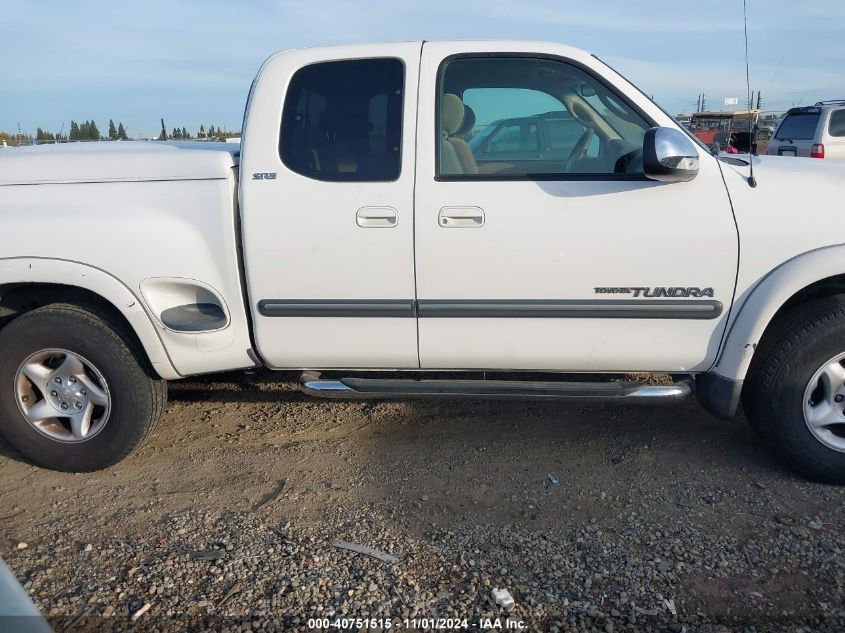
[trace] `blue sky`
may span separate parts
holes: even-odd
[[[103,132],[110,118],[123,121],[130,135],[157,133],[162,115],[169,129],[177,125],[195,131],[202,124],[239,129],[249,83],[263,59],[276,50],[320,44],[427,39],[535,39],[556,41],[584,48],[606,60],[672,113],[691,110],[698,93],[705,92],[711,105],[721,104],[725,97],[745,97],[741,0],[712,0],[692,3],[639,0],[440,0],[344,2],[340,0],[0,0],[0,60],[0,130],[14,132],[19,121],[23,130],[33,132],[37,126],[53,131],[93,117]],[[764,108],[781,109],[845,95],[845,3],[841,0],[748,0],[751,77],[752,89],[763,91]]]

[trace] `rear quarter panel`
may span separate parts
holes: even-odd
[[[0,187],[0,215],[4,228],[0,233],[0,257],[6,263],[25,258],[38,258],[58,267],[64,262],[74,262],[108,273],[126,287],[144,308],[175,370],[182,375],[219,371],[255,365],[246,351],[251,347],[240,279],[235,224],[236,177],[233,170],[228,178],[203,180],[17,185]],[[141,294],[142,280],[159,277],[198,280],[214,290],[222,300],[229,315],[228,325],[220,331],[200,334],[171,331],[160,322]],[[77,286],[88,287],[85,274],[79,273]],[[0,277],[0,284],[28,280]]]

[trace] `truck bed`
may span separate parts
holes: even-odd
[[[167,378],[256,365],[247,351],[251,346],[244,305],[236,238],[237,166],[239,146],[225,143],[167,143],[134,141],[75,143],[0,150],[0,216],[15,230],[0,232],[0,297],[21,282],[89,289],[122,311],[127,320],[140,322],[139,337],[158,373]],[[209,310],[215,315],[211,325],[207,322]]]
[[[90,142],[55,144],[6,149],[0,152],[0,185],[88,182],[101,182],[177,180],[198,180],[226,178],[232,167],[237,165],[241,145],[212,142],[185,142],[181,143],[130,141],[126,142]]]

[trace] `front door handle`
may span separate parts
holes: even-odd
[[[397,214],[396,209],[389,207],[361,207],[356,214],[356,222],[359,227],[366,228],[391,228],[397,226]]]
[[[440,210],[438,218],[439,225],[444,228],[478,228],[484,225],[485,221],[485,216],[484,212],[480,207],[470,206],[452,207],[444,207]]]

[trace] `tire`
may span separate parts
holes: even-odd
[[[109,313],[94,306],[70,304],[52,304],[21,315],[0,331],[0,432],[12,446],[35,464],[50,469],[71,472],[87,472],[106,468],[122,460],[143,443],[162,416],[166,403],[166,382],[157,376],[131,330]],[[63,418],[59,406],[67,412],[79,408],[79,416]],[[26,416],[40,420],[31,423]],[[58,417],[49,417],[54,411]]]
[[[761,360],[768,358],[772,350],[794,325],[794,310],[790,310],[776,318],[767,328],[762,339],[757,346],[748,372],[745,379],[741,397],[742,407],[749,425],[758,437],[763,438],[763,432],[759,424],[759,417],[755,409],[754,395],[757,390],[757,379],[760,374]]]
[[[826,483],[845,484],[845,296],[838,295],[813,300],[795,307],[780,317],[756,351],[743,392],[743,407],[751,425],[761,438],[789,468],[809,479]],[[816,419],[825,420],[825,426],[810,425]],[[836,393],[843,402],[834,405]]]

